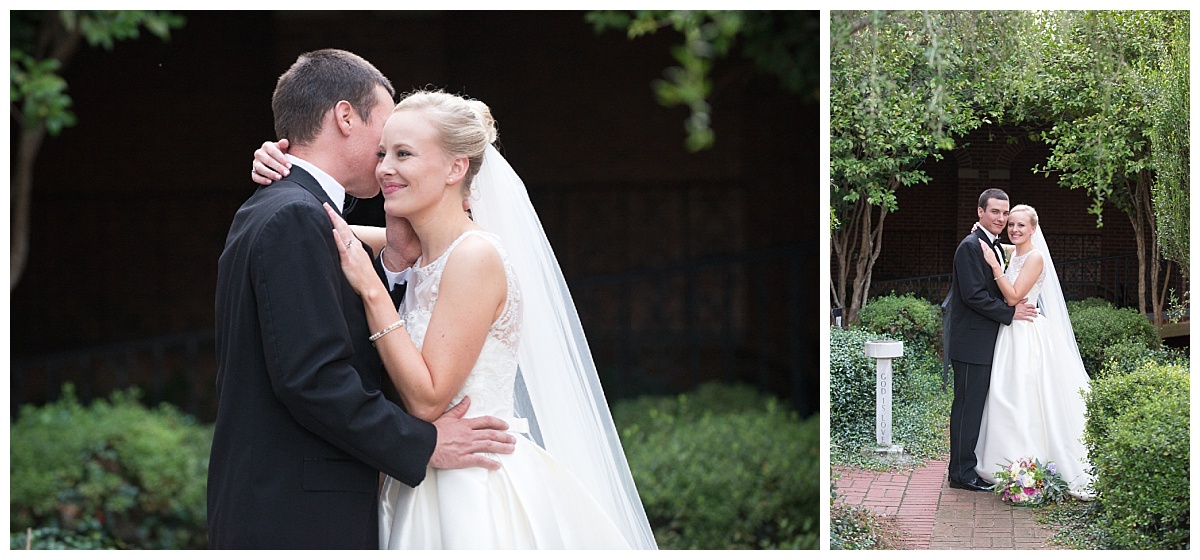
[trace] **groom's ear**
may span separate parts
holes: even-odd
[[[329,116],[332,120],[325,123],[334,127],[344,136],[349,136],[354,125],[357,114],[351,104],[347,101],[341,100],[330,109]]]

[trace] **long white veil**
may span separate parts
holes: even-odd
[[[575,306],[558,263],[521,179],[498,151],[489,144],[474,184],[470,204],[472,216],[480,226],[500,237],[518,279],[524,305],[516,401],[518,415],[530,419],[531,431],[544,447],[579,479],[609,514],[633,548],[657,548],[610,413]]]
[[[1045,274],[1040,298],[1043,315],[1055,325],[1055,330],[1061,339],[1059,347],[1070,350],[1070,357],[1082,367],[1082,361],[1074,335],[1059,278],[1045,238],[1042,232],[1043,228],[1040,222],[1035,229],[1032,239],[1033,247],[1041,253],[1043,260],[1043,270]]]

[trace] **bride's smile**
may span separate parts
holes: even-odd
[[[455,190],[445,188],[454,181],[447,179],[454,174],[453,163],[454,159],[449,157],[439,143],[437,130],[427,116],[415,111],[397,111],[390,116],[385,124],[379,149],[376,175],[385,199],[385,209],[396,215],[409,215],[417,210],[438,204],[444,196],[457,194]]]
[[[1023,212],[1016,212],[1009,215],[1008,232],[1008,236],[1011,242],[1017,246],[1023,246],[1030,241],[1033,228],[1029,220]]]

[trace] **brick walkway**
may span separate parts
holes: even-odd
[[[948,461],[932,461],[923,467],[897,472],[877,472],[834,466],[832,471],[841,475],[836,484],[839,503],[868,507],[880,515],[894,516],[904,533],[904,547],[910,549],[993,549],[1026,550],[1055,548],[1045,542],[1054,534],[1052,530],[1036,523],[1033,509],[1014,507],[1002,503],[997,495],[987,492],[975,492],[949,488],[946,476]]]

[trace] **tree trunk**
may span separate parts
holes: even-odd
[[[1150,235],[1150,254],[1151,274],[1149,279],[1150,289],[1150,301],[1154,316],[1154,326],[1160,330],[1164,322],[1163,311],[1165,295],[1170,276],[1169,267],[1166,274],[1160,276],[1161,268],[1161,247],[1158,240],[1156,218],[1153,205],[1152,186],[1153,176],[1149,170],[1140,171],[1138,184],[1141,202]]]
[[[833,295],[833,303],[846,311],[851,302],[847,297],[847,291],[849,280],[850,265],[858,253],[854,242],[863,223],[863,211],[866,204],[859,204],[853,206],[848,219],[843,221],[841,231],[831,234],[831,242],[839,263],[838,278],[836,289]],[[843,325],[850,325],[850,317],[843,312]]]
[[[35,115],[24,115],[14,112],[14,118],[20,130],[20,138],[16,156],[13,182],[11,186],[10,261],[10,292],[14,289],[23,275],[28,259],[31,216],[31,199],[33,167],[47,131],[43,120]],[[65,68],[80,46],[82,35],[77,29],[66,29],[58,12],[47,12],[40,27],[35,56],[40,59],[47,57],[59,60],[60,70]]]
[[[862,233],[863,245],[860,249],[865,256],[860,259],[855,281],[851,305],[856,324],[861,310],[868,300],[873,272],[873,267],[881,251],[883,226],[888,211],[881,207],[878,220],[873,222],[868,219],[869,230]],[[869,216],[873,208],[872,206],[867,206],[866,211]]]
[[[1145,299],[1146,255],[1144,224],[1142,212],[1135,187],[1126,180],[1126,189],[1129,194],[1130,206],[1127,213],[1135,236],[1135,242],[1138,261],[1138,306],[1139,312],[1145,315],[1146,311]]]
[[[1145,315],[1152,314],[1155,327],[1161,328],[1163,321],[1162,313],[1169,274],[1165,277],[1161,276],[1160,256],[1160,247],[1157,239],[1150,187],[1151,178],[1148,171],[1141,171],[1136,181],[1126,181],[1130,202],[1129,218],[1134,229],[1138,260],[1138,298],[1139,312]],[[1160,280],[1163,282],[1161,291]]]
[[[31,203],[32,174],[35,161],[46,132],[44,125],[39,121],[31,130],[22,130],[17,149],[13,182],[11,187],[10,258],[10,292],[15,288],[23,274],[28,259]]]
[[[875,207],[867,202],[864,195],[854,206],[849,219],[843,223],[843,230],[831,236],[831,240],[838,257],[839,269],[835,297],[835,302],[843,307],[843,324],[848,326],[858,324],[860,311],[867,301],[870,288],[873,267],[881,251],[883,226],[887,211],[881,207],[878,221],[874,220],[873,211]],[[853,281],[848,277],[852,263],[854,270]]]

